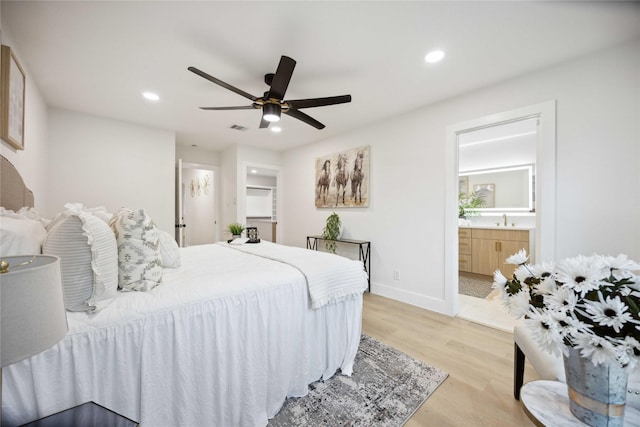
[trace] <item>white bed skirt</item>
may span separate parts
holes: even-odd
[[[278,412],[286,397],[306,395],[309,384],[323,377],[328,378],[339,369],[345,374],[351,375],[361,333],[362,295],[350,297],[342,302],[315,309],[309,308],[307,287],[298,282],[283,284],[174,308],[152,318],[146,315],[126,322],[70,334],[56,346],[34,357],[3,369],[3,427],[19,425],[89,401],[93,401],[140,423],[144,427],[263,426]]]

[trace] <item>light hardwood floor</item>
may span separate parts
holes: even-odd
[[[513,399],[513,338],[512,334],[457,318],[453,318],[369,293],[364,293],[363,332],[415,358],[446,371],[450,375],[419,409],[407,423],[406,427],[439,426],[473,427],[478,426],[534,426],[524,412],[519,401]],[[525,369],[525,382],[537,379],[535,372],[528,363]]]

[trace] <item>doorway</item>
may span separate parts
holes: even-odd
[[[188,246],[214,243],[220,239],[219,210],[219,173],[216,166],[179,161],[178,185],[180,190],[175,193],[180,202],[175,205],[179,207],[178,218],[181,220],[176,223],[180,225],[177,239],[180,246]]]
[[[552,260],[555,250],[555,100],[484,117],[447,127],[447,173],[446,187],[447,195],[445,227],[445,264],[446,298],[450,300],[453,314],[483,324],[505,330],[512,327],[512,319],[508,316],[495,315],[495,305],[488,305],[478,298],[472,298],[482,302],[470,307],[466,298],[459,296],[460,281],[459,276],[459,264],[460,256],[459,245],[458,196],[462,183],[459,176],[460,165],[464,166],[465,159],[460,156],[459,144],[461,140],[477,131],[479,135],[497,130],[499,125],[521,122],[525,120],[534,120],[537,125],[534,174],[536,178],[532,190],[535,195],[533,207],[535,214],[532,225],[536,228],[532,235],[534,251],[533,257],[538,260]],[[493,220],[492,215],[505,213],[505,209],[492,207],[481,219],[488,222]],[[519,211],[506,211],[514,215]],[[479,140],[493,139],[485,136]],[[474,145],[479,150],[481,143]],[[497,323],[491,320],[497,316]],[[527,215],[522,211],[523,218]]]
[[[278,224],[280,176],[280,168],[277,166],[247,162],[244,165],[243,200],[245,224],[250,227],[256,227],[260,239],[276,243],[281,241],[281,230]]]

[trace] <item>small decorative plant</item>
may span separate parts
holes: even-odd
[[[228,232],[233,236],[240,236],[245,229],[244,225],[236,222],[228,225]]]
[[[486,200],[480,196],[479,196],[477,192],[466,193],[461,191],[459,194],[459,218],[465,218],[468,216],[476,214],[476,209],[481,208],[486,204]]]
[[[506,259],[507,263],[519,265],[510,281],[498,269],[494,274],[494,289],[498,289],[510,313],[518,318],[523,316],[538,343],[550,353],[567,355],[570,347],[579,350],[581,357],[590,360],[595,365],[603,364],[608,365],[616,364],[624,368],[632,369],[640,364],[640,278],[632,272],[640,270],[640,265],[623,254],[616,257],[596,255],[568,258],[556,263],[543,263],[539,265],[527,265],[528,257],[524,249]]]
[[[341,229],[341,222],[338,214],[334,212],[327,218],[325,226],[323,229],[321,237],[325,240],[325,248],[330,252],[335,254],[336,250],[336,240],[340,237]]]

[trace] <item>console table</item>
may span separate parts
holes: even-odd
[[[358,245],[359,249],[359,260],[363,262],[364,269],[367,273],[368,283],[368,291],[370,291],[370,254],[371,242],[351,239],[336,239],[336,242],[341,243]],[[318,250],[318,240],[326,240],[319,236],[307,236],[307,249]]]
[[[552,427],[558,426],[569,427],[573,426],[578,427],[587,426],[575,417],[570,411],[568,393],[566,384],[558,381],[539,380],[526,383],[521,390],[520,399],[526,414],[537,426]],[[638,407],[638,399],[631,393],[627,395],[627,401],[625,407],[624,426],[636,426],[640,425],[640,411]]]

